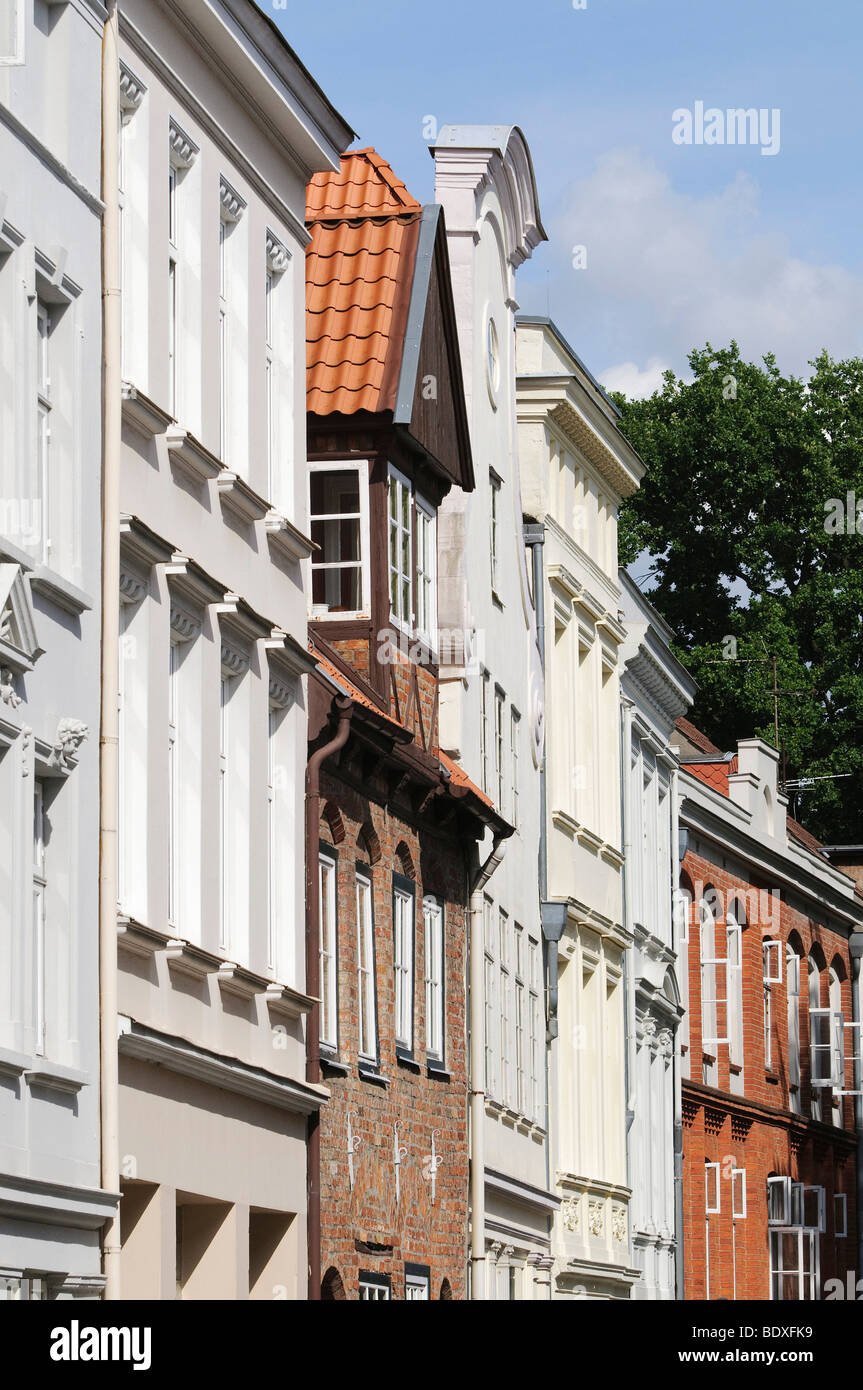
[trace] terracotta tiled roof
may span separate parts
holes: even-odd
[[[450,779],[453,785],[464,788],[470,791],[489,808],[493,810],[494,805],[490,798],[475,784],[471,780],[460,766],[441,750],[439,754],[440,762],[450,775]]]
[[[709,740],[696,726],[684,717],[679,717],[674,725],[684,736],[688,741],[705,754],[716,756],[721,756],[723,751]]]
[[[392,411],[394,406],[414,263],[421,207],[376,151],[369,149],[343,155],[339,173],[315,175],[307,190],[307,223],[312,235],[306,258],[307,410],[316,414]]]
[[[720,762],[698,763],[688,762],[684,765],[685,769],[724,796],[729,796],[728,776],[731,770],[729,762]]]

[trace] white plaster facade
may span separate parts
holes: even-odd
[[[444,209],[476,484],[474,493],[451,492],[440,511],[440,625],[454,637],[451,663],[441,665],[440,700],[441,743],[516,829],[472,916],[472,930],[483,932],[484,1069],[471,1077],[471,1090],[484,1096],[484,1210],[470,1219],[484,1222],[485,1266],[474,1265],[472,1295],[494,1299],[543,1299],[550,1294],[550,1221],[558,1200],[549,1190],[543,950],[538,879],[543,680],[524,543],[515,411],[515,271],[544,238],[529,150],[518,127],[447,126],[433,149],[436,168],[435,197]]]
[[[627,974],[627,1108],[633,1256],[641,1274],[630,1295],[637,1299],[672,1299],[676,1297],[682,1162],[679,1024],[683,1015],[672,894],[678,879],[678,759],[674,724],[693,701],[694,681],[670,651],[671,630],[626,574],[621,570],[622,610],[626,639],[621,649],[622,743],[625,926],[632,939],[632,967]]]
[[[305,186],[314,171],[335,168],[351,133],[272,25],[249,0],[129,0],[121,5],[121,234],[124,346],[121,560],[119,882],[118,915],[122,1298],[305,1298],[307,1289],[306,1124],[327,1093],[305,1081],[304,821],[306,610],[302,563],[308,555],[305,429]]]
[[[99,1298],[102,1287],[99,1229],[117,1206],[117,1195],[100,1190],[98,922],[101,366],[100,69],[104,8],[95,0],[50,7],[39,0],[12,0],[0,74],[0,808],[0,1298]]]
[[[552,1053],[549,1087],[552,1180],[561,1204],[553,1226],[554,1297],[627,1298],[638,1275],[633,1263],[626,1134],[625,1005],[627,960],[633,943],[623,912],[619,697],[620,650],[626,635],[621,623],[616,538],[618,503],[637,488],[644,468],[617,428],[617,412],[550,320],[519,316],[516,343],[518,438],[524,514],[543,526],[548,858],[548,901],[559,905],[560,945],[549,947],[550,1011],[557,1016],[558,1042]]]

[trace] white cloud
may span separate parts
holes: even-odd
[[[660,358],[652,357],[642,371],[635,362],[626,362],[609,368],[598,374],[598,379],[606,391],[620,391],[630,398],[639,398],[648,396],[661,387],[663,374],[670,364]]]
[[[758,181],[740,172],[723,187],[700,196],[678,191],[662,168],[639,151],[618,149],[600,155],[592,172],[569,188],[562,213],[551,224],[552,254],[557,264],[549,285],[551,313],[579,351],[617,365],[597,374],[603,384],[644,394],[658,380],[662,364],[671,362],[682,375],[687,352],[709,340],[716,348],[736,339],[744,356],[757,360],[767,351],[775,352],[781,369],[807,375],[806,363],[826,346],[835,357],[856,354],[863,348],[863,280],[838,265],[816,265],[791,254],[785,236],[763,226]],[[572,246],[587,247],[587,269],[571,268]]]

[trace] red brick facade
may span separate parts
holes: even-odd
[[[343,1076],[324,1063],[323,1078],[333,1097],[322,1113],[321,1159],[322,1269],[325,1282],[337,1288],[334,1269],[348,1299],[357,1299],[360,1270],[390,1277],[392,1300],[405,1298],[405,1267],[410,1264],[429,1269],[431,1298],[465,1296],[468,1176],[465,963],[466,959],[465,912],[467,865],[463,848],[452,836],[420,829],[375,798],[373,788],[355,789],[327,773],[322,776],[321,842],[333,846],[338,862],[338,1061],[348,1069]],[[355,869],[358,863],[369,869],[373,887],[380,1081],[362,1078],[359,1069]],[[415,884],[414,1065],[398,1060],[394,1040],[393,873]],[[445,1072],[428,1070],[426,1057],[425,972],[422,901],[426,892],[445,902]],[[349,1116],[355,1146],[352,1188],[348,1162]],[[328,815],[337,804],[340,813],[336,844]],[[395,1146],[403,1150],[396,1196]],[[439,1162],[432,1182],[432,1147]]]
[[[827,925],[828,913],[802,901],[796,905],[773,895],[774,884],[752,881],[725,868],[726,858],[704,857],[689,850],[684,858],[681,884],[694,897],[689,930],[689,1047],[684,1063],[683,1100],[685,1295],[686,1299],[767,1299],[771,1297],[768,1177],[775,1174],[824,1189],[824,1227],[815,1237],[821,1281],[803,1282],[807,1297],[814,1287],[822,1298],[827,1280],[844,1277],[855,1267],[856,1231],[855,1181],[856,1151],[852,1099],[810,1085],[809,959],[819,968],[818,994],[821,1007],[830,1007],[829,974],[835,970],[844,1020],[851,1020],[851,973],[847,935]],[[742,1094],[732,1094],[729,1046],[705,1048],[702,1031],[702,970],[699,951],[698,902],[712,890],[717,894],[718,924],[735,898],[748,908],[740,936],[743,1059]],[[792,1111],[789,1069],[789,979],[787,957],[789,941],[800,959],[799,1018],[799,1114]],[[780,941],[781,981],[770,985],[770,1065],[766,1059],[763,938]],[[746,1169],[745,1217],[733,1218],[731,1170]],[[727,945],[724,931],[716,929],[715,956],[725,958]],[[824,1122],[812,1117],[812,1100],[820,1094]],[[702,1079],[713,1057],[717,1068],[708,1086]],[[846,1086],[853,1086],[850,1058],[846,1057]],[[845,1212],[834,1200],[834,1194],[845,1194]],[[719,1176],[707,1173],[706,1164],[719,1164]],[[811,1194],[805,1199],[809,1213],[818,1200]],[[711,1203],[720,1211],[707,1215],[708,1187]],[[786,1283],[784,1297],[792,1297],[793,1280]],[[736,1205],[741,1209],[739,1177]]]

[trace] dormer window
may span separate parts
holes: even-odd
[[[310,463],[310,518],[312,539],[319,548],[312,558],[312,618],[368,616],[370,587],[368,569],[369,539],[368,465],[366,459],[341,463]]]

